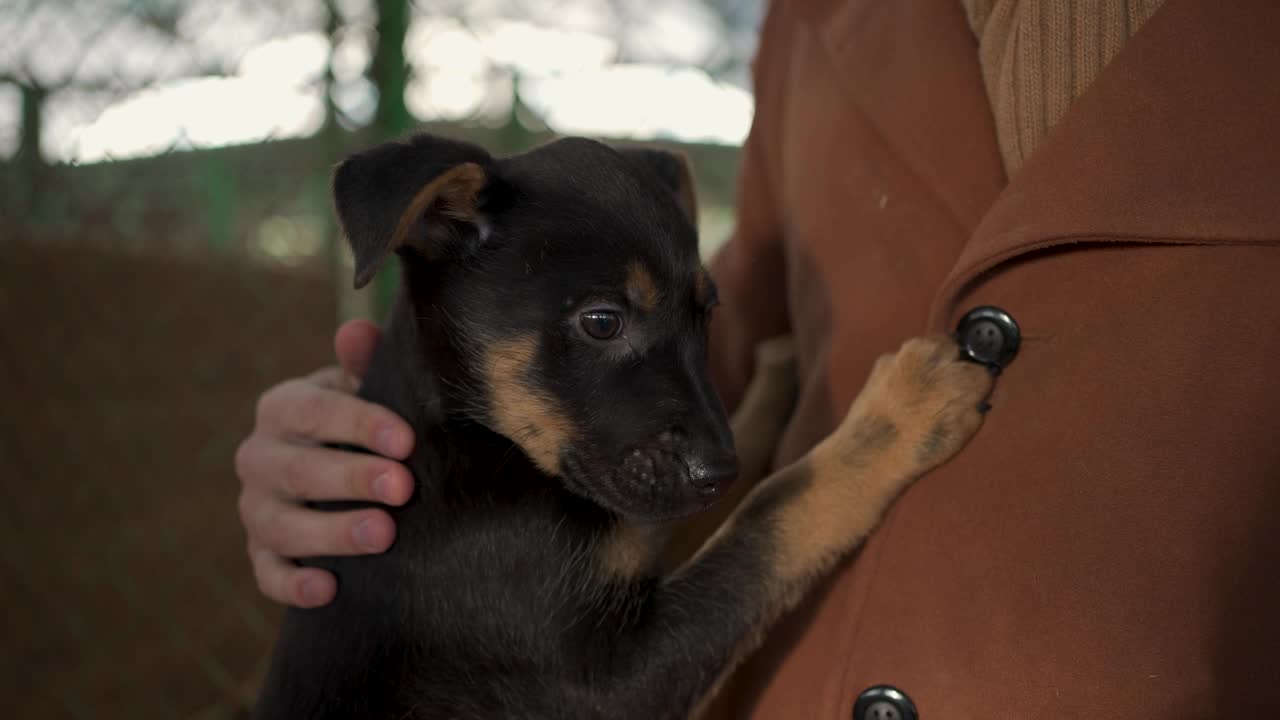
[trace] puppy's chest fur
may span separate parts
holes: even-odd
[[[329,712],[336,702],[374,717],[505,717],[523,708],[532,717],[556,717],[557,694],[590,687],[610,673],[611,657],[646,610],[648,581],[602,581],[595,548],[605,531],[595,518],[564,508],[574,500],[533,490],[494,497],[447,497],[447,493],[428,493],[394,515],[402,531],[393,550],[375,562],[335,558],[319,563],[337,573],[344,584],[363,584],[376,592],[340,593],[333,606],[317,612],[333,616],[327,631],[350,635],[328,648],[314,648],[345,667],[331,666],[323,694],[317,696]],[[547,703],[546,714],[530,712],[529,702]],[[318,713],[307,717],[346,716]],[[370,621],[353,624],[355,616]],[[577,698],[569,706],[582,707]]]

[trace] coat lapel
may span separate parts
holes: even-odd
[[[822,26],[818,37],[834,67],[832,92],[842,93],[864,119],[928,186],[948,209],[965,236],[973,230],[1006,182],[977,57],[977,47],[959,0],[841,0],[821,8],[810,8],[814,24]]]
[[[1083,242],[1131,242],[1177,244],[1280,244],[1280,32],[1280,1],[1264,0],[1213,3],[1202,0],[1168,0],[1071,108],[987,211],[936,298],[930,320],[931,330],[946,330],[959,294],[981,274],[1028,252]]]

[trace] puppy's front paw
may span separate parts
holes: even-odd
[[[833,436],[842,460],[850,465],[888,464],[883,469],[885,475],[909,480],[945,462],[961,449],[980,427],[987,397],[994,381],[986,368],[963,359],[955,341],[942,335],[909,340],[897,352],[883,356],[877,362],[866,385],[854,403],[847,417]]]

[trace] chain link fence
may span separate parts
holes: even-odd
[[[258,595],[244,554],[232,464],[235,446],[250,428],[255,397],[270,384],[330,362],[332,332],[339,318],[378,315],[394,278],[382,277],[371,291],[351,292],[347,251],[331,216],[328,185],[332,165],[353,150],[420,127],[479,142],[498,154],[520,151],[562,132],[678,144],[692,158],[701,194],[707,248],[726,235],[739,143],[750,120],[750,99],[743,88],[761,3],[738,0],[467,0],[0,0],[0,499],[0,685],[13,718],[245,718],[264,669],[280,610]]]

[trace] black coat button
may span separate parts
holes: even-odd
[[[918,713],[912,700],[904,693],[893,686],[885,685],[878,685],[863,691],[856,700],[852,716],[853,720],[918,720]]]
[[[980,306],[966,313],[959,323],[956,333],[958,342],[969,359],[995,369],[1003,369],[1013,360],[1018,351],[1021,338],[1019,326],[1009,314],[1000,308],[989,306]]]

